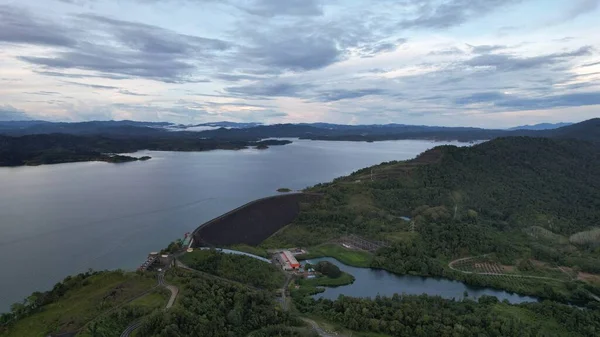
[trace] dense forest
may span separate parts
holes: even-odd
[[[586,291],[600,293],[600,282],[585,283],[580,280],[565,278],[563,282],[547,284],[524,281],[517,283],[505,279],[471,276],[450,270],[447,263],[457,258],[489,254],[497,265],[512,269],[520,262],[536,260],[529,275],[543,276],[560,266],[587,273],[598,273],[600,264],[600,245],[594,229],[600,222],[600,149],[595,143],[570,139],[511,137],[497,139],[469,147],[441,146],[428,151],[411,161],[383,163],[308,189],[324,195],[319,201],[303,204],[300,214],[292,224],[266,241],[265,246],[298,245],[308,247],[317,245],[348,234],[356,234],[370,239],[387,241],[386,247],[377,251],[370,266],[402,274],[445,276],[478,285],[486,285],[563,301],[585,301],[582,295]]]
[[[284,274],[280,269],[271,264],[263,262],[247,256],[221,253],[214,250],[198,250],[184,255],[181,260],[187,266],[200,271],[260,288],[267,289],[276,289],[281,287],[284,282]]]
[[[139,135],[92,135],[46,134],[19,136],[20,137],[0,136],[0,166],[40,165],[70,162],[91,161],[122,162],[138,160],[138,158],[113,155],[117,153],[129,153],[141,150],[168,151],[205,151],[221,149],[230,150],[244,149],[253,146],[284,145],[292,142],[281,140],[249,141],[239,140],[235,141],[203,139],[195,135],[179,134],[164,136],[160,133],[156,135],[149,136]],[[149,159],[149,157],[142,157],[141,160]]]
[[[392,336],[500,336],[504,337],[549,336],[597,336],[600,332],[600,311],[584,310],[550,302],[514,305],[499,302],[495,297],[483,296],[476,302],[470,300],[460,301],[446,300],[439,297],[425,296],[394,295],[393,297],[378,297],[372,300],[347,297],[342,296],[336,301],[323,299],[317,300],[307,297],[297,300],[297,308],[303,313],[317,315],[356,331],[367,331],[388,334]]]
[[[241,285],[200,277],[181,269],[177,269],[172,271],[176,283],[183,289],[180,295],[179,305],[167,312],[157,312],[147,317],[137,333],[142,337],[209,336],[214,337],[245,336],[254,331],[263,329],[269,326],[301,326],[302,322],[279,309],[274,303],[272,295],[265,291],[253,290]],[[264,336],[263,332],[268,330],[263,330],[255,336]],[[294,336],[290,333],[283,336]]]

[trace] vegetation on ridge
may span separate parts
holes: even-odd
[[[552,278],[560,266],[591,273],[600,273],[600,248],[595,244],[574,245],[565,240],[552,241],[531,235],[531,228],[541,228],[546,236],[565,237],[591,229],[600,222],[600,152],[596,144],[573,140],[559,140],[543,138],[514,137],[497,139],[470,147],[441,146],[428,151],[411,161],[385,163],[361,170],[327,184],[320,184],[308,190],[324,194],[320,201],[304,205],[299,215],[293,223],[266,241],[266,246],[314,246],[348,234],[356,234],[369,238],[388,241],[388,247],[378,250],[370,265],[401,274],[444,276],[477,285],[489,286],[564,301],[588,302],[587,292],[600,293],[600,284],[560,278],[558,282],[509,277],[472,275],[450,270],[447,263],[458,258],[492,253],[498,264],[510,269],[522,260],[536,260],[536,276]],[[402,216],[411,216],[411,222],[403,221]],[[524,272],[514,268],[507,274]]]

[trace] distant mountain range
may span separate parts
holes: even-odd
[[[165,122],[145,122],[125,120],[123,121],[101,121],[79,122],[72,123],[64,122],[51,122],[45,121],[34,120],[30,121],[0,121],[0,134],[11,135],[21,135],[44,134],[59,133],[79,135],[118,134],[123,134],[132,135],[153,133],[166,127],[173,124]]]
[[[577,124],[562,123],[554,124],[548,123],[518,127],[506,130],[465,127],[448,127],[398,124],[372,125],[348,125],[324,123],[309,123],[264,125],[260,123],[240,123],[224,121],[190,125],[185,125],[163,122],[115,121],[97,121],[73,123],[38,121],[20,121],[0,122],[0,133],[9,136],[16,136],[59,133],[63,134],[100,136],[124,138],[147,137],[165,139],[183,138],[190,139],[207,139],[241,141],[255,141],[267,138],[296,138],[316,140],[345,141],[376,141],[409,139],[474,141],[513,136],[554,137],[571,137],[595,141],[600,139],[600,119],[593,119]]]
[[[569,138],[587,141],[587,147],[599,147],[589,143],[600,142],[600,118],[555,129],[543,130],[491,130],[472,128],[454,128],[400,125],[371,125],[355,126],[328,124],[288,124],[262,125],[233,128],[197,125],[188,127],[198,131],[182,131],[175,124],[126,121],[89,122],[81,123],[55,123],[40,121],[16,122],[0,122],[0,166],[32,165],[94,160],[115,161],[111,158],[105,154],[133,152],[140,150],[177,151],[203,151],[219,149],[242,149],[250,147],[265,148],[271,145],[284,145],[291,142],[287,140],[263,140],[271,138],[294,138],[335,141],[372,141],[414,139],[439,141],[444,140],[473,141],[515,136],[524,136],[552,138]],[[136,160],[124,157],[120,159]]]
[[[571,125],[574,123],[539,123],[541,124],[527,125],[519,126],[507,129],[510,130],[546,130],[555,129]]]

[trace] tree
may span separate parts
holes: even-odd
[[[342,274],[341,270],[335,265],[332,263],[328,261],[319,261],[315,267],[315,270],[331,278],[337,278],[341,276]]]

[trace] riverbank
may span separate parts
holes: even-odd
[[[384,270],[349,266],[333,258],[319,258],[310,260],[311,264],[323,261],[327,261],[336,265],[344,272],[353,275],[355,281],[351,284],[339,287],[328,288],[315,297],[335,300],[341,295],[356,297],[374,298],[379,295],[391,297],[395,294],[421,295],[438,296],[448,299],[477,299],[483,296],[494,296],[500,301],[506,300],[511,303],[515,304],[527,302],[536,302],[540,300],[535,297],[520,295],[492,288],[471,286],[456,280],[436,277],[426,277],[394,274]]]

